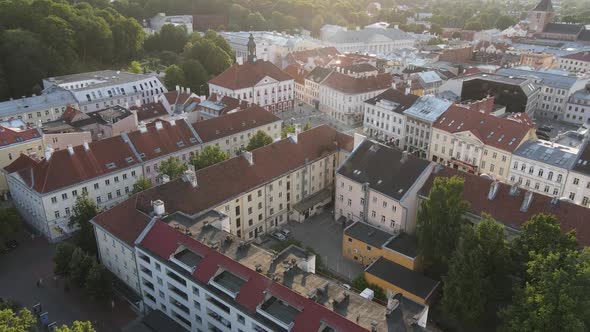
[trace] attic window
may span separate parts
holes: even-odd
[[[110,162],[112,163],[109,163],[105,165],[108,169],[112,169],[116,168],[116,164],[114,162]]]
[[[131,157],[127,157],[126,159],[125,157],[125,161],[128,163],[131,163],[135,160]]]
[[[381,178],[380,181],[379,179],[377,183],[378,185],[382,183],[382,182]]]
[[[182,141],[179,141],[175,144],[179,147],[184,147],[185,145],[186,144]]]
[[[145,158],[146,154],[145,156],[145,153],[140,153],[140,157],[143,158]]]
[[[197,139],[193,137],[191,137],[190,140],[191,143],[196,143],[197,141]]]
[[[157,147],[159,148],[155,148],[154,151],[156,153],[161,153],[161,148]]]

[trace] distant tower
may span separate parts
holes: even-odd
[[[529,31],[537,33],[543,31],[546,25],[553,22],[555,14],[552,4],[551,0],[541,0],[536,7],[532,9],[529,13]]]
[[[248,62],[252,62],[252,63],[256,61],[256,45],[252,33],[250,33],[249,40],[247,44]]]

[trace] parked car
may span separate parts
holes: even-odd
[[[272,234],[272,238],[273,237],[278,240],[281,241],[285,241],[286,239],[285,235],[283,233],[279,232],[275,232]]]
[[[551,132],[553,128],[552,127],[551,125],[542,125],[538,127],[538,130],[549,132]]]
[[[343,284],[340,285],[347,290],[351,290],[351,286],[348,284],[343,283]]]
[[[537,137],[544,140],[550,140],[550,137],[546,132],[538,130],[536,132]]]
[[[291,231],[287,229],[283,229],[279,232],[282,233],[285,237],[286,238],[290,238],[291,236]]]

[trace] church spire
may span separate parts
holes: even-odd
[[[256,45],[252,33],[250,33],[249,40],[247,44],[248,62],[255,62],[256,60]]]

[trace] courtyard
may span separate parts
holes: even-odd
[[[61,278],[53,279],[53,256],[56,245],[48,243],[44,238],[31,238],[29,233],[24,232],[16,238],[20,245],[11,252],[0,255],[0,298],[10,299],[31,310],[33,305],[40,303],[42,307],[42,312],[48,312],[49,322],[56,322],[58,326],[65,324],[69,325],[76,320],[92,322],[97,331],[119,331],[130,322],[138,316],[126,301],[116,297],[114,307],[101,305],[93,302],[86,297],[80,289],[72,287],[67,291],[63,290],[65,281]],[[42,278],[42,285],[38,287],[37,282]]]

